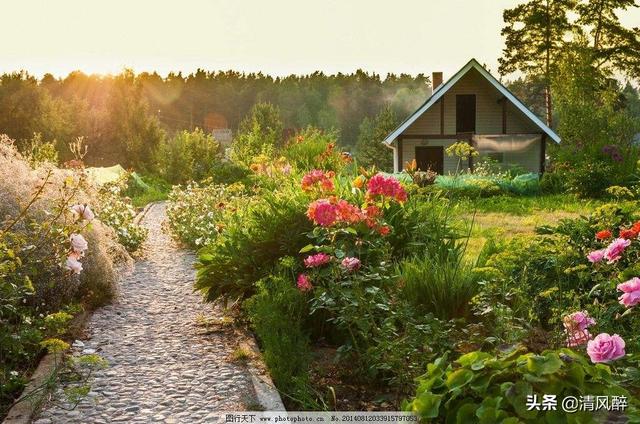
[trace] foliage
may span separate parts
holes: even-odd
[[[240,124],[238,131],[233,141],[231,155],[234,161],[243,164],[247,166],[253,163],[254,158],[261,155],[272,156],[283,144],[283,126],[278,108],[269,103],[258,103],[254,105],[249,114]]]
[[[260,342],[264,360],[276,385],[287,398],[295,401],[301,406],[309,407],[316,406],[311,392],[308,371],[310,356],[309,336],[304,329],[304,324],[309,311],[304,296],[290,283],[292,276],[284,274],[280,275],[269,276],[257,283],[256,294],[247,300],[244,305],[253,328]],[[284,258],[283,263],[288,262]]]
[[[524,353],[521,349],[515,348],[497,355],[479,351],[471,352],[461,356],[453,363],[447,363],[447,357],[442,357],[427,366],[427,372],[418,379],[418,387],[415,398],[403,405],[403,409],[414,412],[423,419],[438,419],[448,422],[512,423],[519,422],[572,422],[576,420],[587,423],[601,422],[609,412],[604,410],[598,412],[588,411],[577,411],[571,414],[564,413],[559,404],[565,397],[572,396],[579,400],[582,396],[625,396],[629,404],[627,411],[618,415],[639,419],[638,400],[622,386],[621,378],[613,372],[609,366],[601,364],[591,365],[583,356],[568,349],[546,351],[540,354]],[[527,398],[533,395],[539,404],[545,394],[557,395],[558,409],[545,411],[527,408]]]
[[[170,227],[176,237],[191,247],[198,248],[212,244],[224,228],[224,214],[233,214],[247,203],[245,196],[245,189],[242,184],[224,185],[191,183],[185,187],[175,186],[169,195],[170,204],[167,211]]]
[[[248,203],[243,209],[228,215],[222,223],[224,229],[213,242],[199,252],[196,288],[202,291],[208,301],[212,301],[221,298],[234,300],[238,298],[251,296],[255,289],[255,282],[269,275],[281,257],[295,255],[306,239],[305,233],[310,229],[311,225],[304,213],[306,206],[306,198],[303,193],[285,186],[279,192],[265,192],[258,201]]]
[[[36,167],[46,163],[57,165],[58,161],[58,154],[55,141],[51,142],[45,142],[42,137],[42,133],[34,133],[33,137],[30,140],[26,141],[25,154],[31,166]]]
[[[192,181],[200,181],[213,175],[216,168],[220,165],[222,157],[220,145],[212,136],[198,128],[191,132],[184,130],[176,133],[172,139],[162,141],[156,153],[157,162],[156,169],[165,180],[173,184],[182,184]]]
[[[464,263],[464,248],[453,240],[443,242],[443,246],[436,255],[430,254],[421,257],[411,258],[400,263],[398,271],[402,293],[413,305],[421,311],[432,313],[437,317],[443,319],[449,319],[466,317],[469,312],[468,308],[469,302],[478,289],[470,266]]]
[[[291,138],[281,152],[286,162],[298,170],[304,171],[316,168],[332,171],[339,171],[343,169],[345,165],[351,162],[351,158],[343,153],[336,149],[336,141],[339,135],[334,131],[325,131],[312,127],[308,127]]]
[[[392,150],[387,147],[383,142],[387,135],[397,127],[399,121],[392,108],[387,106],[378,113],[374,118],[370,119],[365,117],[360,126],[356,148],[356,156],[358,161],[361,166],[368,167],[374,166],[379,169],[390,172],[393,168],[393,159]]]
[[[590,67],[584,53],[573,53],[567,59],[567,64],[559,67],[557,82],[554,86],[558,116],[560,121],[558,127],[563,139],[556,152],[557,171],[567,179],[568,188],[582,196],[601,196],[606,188],[612,185],[629,185],[629,177],[636,171],[638,155],[637,147],[632,145],[631,141],[640,128],[640,120],[618,107],[618,91],[608,83],[603,84],[598,73]]]
[[[105,224],[114,229],[118,238],[119,243],[123,245],[129,252],[134,252],[140,247],[146,238],[148,230],[136,224],[134,220],[137,214],[130,201],[122,196],[122,192],[126,190],[129,175],[125,175],[122,180],[113,183],[105,184],[98,193],[100,205],[97,211],[99,219]]]
[[[454,143],[445,150],[446,155],[452,157],[456,157],[458,160],[455,173],[458,174],[462,161],[465,161],[471,158],[479,156],[479,152],[468,142],[464,141],[459,141]]]
[[[435,187],[444,190],[447,194],[470,197],[488,197],[506,194],[519,195],[531,195],[539,193],[539,178],[537,174],[521,174],[512,178],[507,174],[489,175],[462,174],[455,176],[438,176],[435,180]]]

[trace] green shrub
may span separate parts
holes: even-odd
[[[164,139],[157,149],[156,156],[157,167],[160,174],[165,180],[173,184],[181,184],[190,181],[199,181],[211,176],[221,162],[222,154],[219,143],[213,139],[212,135],[204,133],[200,128],[191,132],[184,130],[176,134],[173,138],[168,140]]]
[[[275,106],[270,103],[256,103],[248,114],[241,122],[231,147],[231,158],[236,162],[248,167],[252,164],[254,159],[262,154],[272,158],[283,145],[283,125],[280,114],[280,110]]]
[[[232,299],[251,296],[255,289],[255,283],[268,275],[281,257],[297,255],[300,247],[306,245],[306,234],[313,227],[305,214],[309,198],[296,188],[282,187],[280,192],[268,192],[249,204],[245,209],[229,215],[224,223],[224,230],[214,242],[200,251],[197,265],[198,269],[196,287],[203,292],[208,301],[212,301],[219,298]]]
[[[564,193],[567,189],[567,184],[566,175],[560,170],[551,170],[544,173],[540,181],[540,189],[542,193],[549,194],[557,194]]]
[[[613,166],[605,162],[593,160],[589,160],[574,165],[570,172],[565,173],[567,180],[567,186],[569,190],[581,197],[600,197],[604,195],[607,188],[618,183],[612,177],[615,175]]]
[[[251,178],[251,172],[248,168],[234,162],[224,161],[219,164],[212,170],[211,177],[212,182],[220,184],[231,184],[239,182],[249,185]]]
[[[147,229],[134,223],[134,219],[137,214],[130,201],[122,196],[123,191],[126,190],[126,181],[122,180],[113,183],[105,184],[100,190],[98,195],[99,199],[99,203],[96,209],[97,215],[101,222],[110,227],[114,230],[118,238],[119,243],[123,245],[129,252],[134,252],[140,247],[147,237]]]
[[[424,420],[452,423],[514,423],[523,422],[527,423],[550,422],[567,423],[574,422],[597,423],[611,417],[606,409],[598,411],[579,411],[569,414],[562,411],[561,402],[566,396],[573,396],[580,400],[582,396],[625,396],[629,404],[627,410],[619,415],[634,420],[640,419],[638,399],[622,386],[621,376],[613,372],[609,366],[601,364],[591,365],[584,357],[569,349],[545,352],[541,354],[525,353],[518,349],[498,355],[477,351],[460,356],[454,363],[447,363],[447,358],[443,357],[428,365],[426,373],[418,379],[418,387],[415,398],[403,404],[403,409],[415,413]],[[546,411],[527,408],[527,396],[535,396],[538,402],[542,401],[543,395],[555,395],[558,403],[555,409]]]
[[[255,332],[260,344],[264,360],[277,387],[285,395],[287,400],[293,400],[297,407],[307,408],[316,404],[310,388],[309,375],[310,352],[309,339],[304,329],[308,314],[308,309],[304,295],[294,285],[294,279],[293,275],[282,275],[271,275],[256,283],[256,293],[244,303],[245,308],[252,327]]]

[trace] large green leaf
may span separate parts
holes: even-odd
[[[558,371],[563,365],[563,361],[559,357],[557,353],[549,352],[543,355],[533,355],[528,358],[527,365],[528,370],[538,375],[543,375],[552,374]]]
[[[430,392],[425,392],[412,401],[411,406],[411,410],[416,414],[422,418],[434,418],[438,416],[440,404],[442,399],[443,395],[437,395]]]
[[[451,390],[462,387],[472,381],[474,377],[473,371],[467,369],[461,368],[450,373],[447,378],[446,383],[447,387]]]

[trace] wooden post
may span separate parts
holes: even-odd
[[[502,134],[507,134],[507,99],[503,97],[502,102]]]
[[[398,154],[398,165],[399,169],[398,172],[402,172],[403,170],[404,169],[402,159],[403,161],[402,154],[402,138],[398,138],[397,144]]]
[[[540,175],[544,174],[545,170],[546,154],[546,140],[547,136],[544,132],[541,137],[540,161]]]

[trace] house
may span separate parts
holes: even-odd
[[[473,58],[443,85],[441,72],[432,73],[433,93],[425,102],[382,141],[394,151],[394,172],[400,172],[407,163],[415,159],[420,170],[430,169],[441,174],[454,173],[458,170],[469,170],[473,172],[474,162],[479,158],[471,158],[460,166],[458,158],[446,156],[447,147],[458,141],[466,141],[474,146],[482,157],[488,156],[504,164],[519,165],[530,172],[539,173],[544,172],[545,149],[548,139],[558,144],[561,138],[546,125],[492,75]]]

